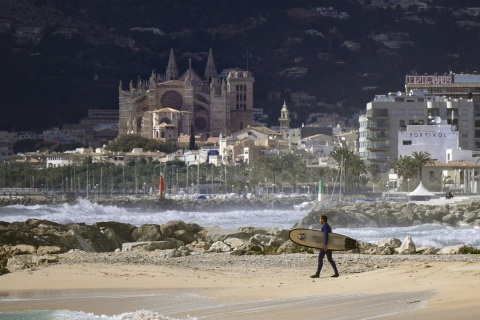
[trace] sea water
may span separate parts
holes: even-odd
[[[133,312],[122,313],[122,314],[112,316],[102,315],[97,315],[89,313],[65,310],[58,310],[52,311],[43,310],[39,311],[32,311],[10,312],[0,313],[0,320],[100,320],[98,319],[107,320],[176,320],[173,318],[164,316],[156,312],[145,310],[140,310]],[[197,319],[195,318],[189,317],[186,319]]]
[[[190,223],[196,223],[203,227],[218,226],[229,229],[233,229],[244,226],[252,226],[262,228],[280,227],[288,229],[308,214],[306,210],[273,209],[269,210],[258,210],[254,209],[225,211],[220,212],[166,211],[156,211],[99,205],[82,199],[73,204],[42,205],[30,206],[17,205],[4,207],[0,207],[0,221],[10,222],[21,221],[32,218],[43,219],[63,224],[68,223],[81,223],[92,224],[96,222],[115,221],[139,226],[143,224],[161,224],[174,220],[180,220]],[[453,245],[466,244],[473,246],[480,246],[480,228],[471,226],[452,227],[435,224],[424,224],[419,226],[403,227],[373,228],[336,228],[333,224],[334,232],[346,235],[359,240],[372,243],[382,239],[395,238],[402,240],[407,236],[411,237],[417,246],[428,246],[440,248]],[[27,311],[7,313],[0,313],[0,320],[34,320],[82,320],[105,319],[133,320],[146,319],[174,319],[152,311],[142,310],[110,316],[65,310],[46,310],[44,311]],[[9,300],[0,298],[0,304]]]

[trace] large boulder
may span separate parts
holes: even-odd
[[[140,241],[142,242],[138,242],[124,243],[122,245],[122,251],[139,251],[137,250],[145,251],[164,250],[171,249],[175,249],[176,245],[170,241]]]
[[[100,229],[96,227],[91,225],[87,225],[83,223],[79,223],[75,224],[71,224],[67,225],[74,231],[75,235],[80,236],[87,243],[92,247],[95,252],[110,252],[111,248],[109,240],[101,231]],[[78,241],[81,238],[76,237]]]
[[[396,252],[400,254],[412,254],[416,253],[416,248],[414,243],[411,237],[407,235],[399,248],[395,249]]]
[[[144,241],[158,241],[163,239],[162,236],[161,229],[160,231],[160,226],[155,224],[144,224],[134,230],[132,234],[132,237],[133,241],[137,242]]]
[[[277,254],[282,254],[295,253],[302,252],[303,248],[302,250],[303,247],[295,243],[290,240],[286,241],[277,249]]]
[[[118,240],[120,243],[127,242],[131,242],[133,241],[132,234],[133,232],[137,227],[131,224],[123,223],[112,221],[108,221],[106,222],[97,222],[93,224],[94,226],[98,227],[101,231],[108,229],[110,234],[112,234],[112,230],[114,232],[115,236]]]
[[[464,254],[468,252],[466,251],[473,249],[473,247],[469,245],[463,244],[462,245],[458,245],[445,247],[441,249],[436,253],[439,255],[459,254]]]
[[[231,251],[231,247],[221,241],[217,241],[213,243],[208,250],[210,252],[227,252]]]

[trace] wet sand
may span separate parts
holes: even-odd
[[[133,261],[121,263],[71,262],[39,267],[35,270],[23,270],[0,276],[0,312],[28,310],[50,310],[63,309],[108,315],[113,315],[145,309],[157,312],[164,316],[183,319],[190,317],[201,319],[362,319],[379,317],[385,319],[445,319],[449,318],[464,319],[476,318],[478,311],[478,296],[480,280],[480,264],[474,260],[444,257],[440,261],[428,257],[396,258],[385,257],[384,264],[372,267],[378,257],[363,256],[359,259],[340,255],[336,256],[341,274],[340,278],[330,278],[332,271],[327,262],[319,280],[308,277],[315,268],[315,256],[295,257],[296,264],[287,265],[283,262],[290,255],[255,257],[253,261],[243,257],[223,256],[220,264],[217,255],[203,254],[192,260],[170,260],[159,265],[139,264]],[[371,271],[363,270],[352,272],[354,264],[365,264]],[[371,259],[373,264],[366,263]]]

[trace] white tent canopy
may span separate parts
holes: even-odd
[[[420,182],[418,186],[415,190],[408,194],[408,196],[435,196],[435,195],[426,189],[421,181]]]

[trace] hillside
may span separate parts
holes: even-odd
[[[264,109],[269,115],[269,125],[276,125],[284,98],[295,117],[291,124],[298,127],[312,111],[350,115],[362,110],[375,95],[404,89],[404,75],[411,73],[473,72],[480,69],[478,59],[480,18],[460,11],[478,4],[474,0],[386,1],[384,7],[370,6],[371,1],[337,0],[276,1],[274,6],[265,1],[131,0],[78,1],[60,0],[0,0],[0,21],[11,21],[11,27],[0,24],[0,70],[1,106],[0,130],[39,130],[76,122],[92,108],[118,109],[118,87],[121,80],[125,87],[131,80],[147,79],[153,70],[158,73],[164,73],[170,48],[174,48],[181,73],[186,70],[190,57],[194,69],[202,75],[206,61],[206,52],[212,47],[218,71],[231,67],[248,68],[255,76],[255,107]],[[39,27],[41,31],[29,38],[18,34],[23,27]],[[306,99],[297,99],[297,92],[305,92]],[[297,71],[306,74],[295,77]]]

